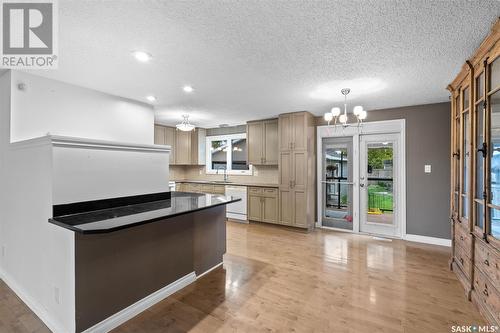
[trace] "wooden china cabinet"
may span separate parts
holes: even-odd
[[[452,257],[450,263],[451,267],[464,287],[467,298],[475,304],[483,315],[491,324],[500,325],[500,21],[497,20],[490,34],[483,42],[472,57],[464,64],[461,71],[448,88],[451,93],[451,196],[450,212],[452,231]]]

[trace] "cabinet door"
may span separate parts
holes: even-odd
[[[158,125],[154,125],[154,144],[163,145],[165,145],[165,134],[166,128],[163,126]]]
[[[279,223],[287,225],[293,225],[293,217],[294,211],[292,194],[293,191],[288,188],[279,188]]]
[[[187,132],[176,130],[176,139],[175,137],[176,145],[176,164],[182,164],[186,165],[191,163],[191,132]]]
[[[279,222],[278,221],[278,202],[277,197],[263,197],[262,222],[275,223]]]
[[[298,150],[307,149],[307,115],[304,113],[296,113],[298,114],[293,114],[292,118],[292,150]]]
[[[306,199],[306,195],[305,191],[295,190],[294,189],[292,197],[292,201],[294,214],[294,225],[300,227],[307,227],[307,218]]]
[[[175,164],[175,129],[171,127],[165,127],[165,144],[170,146],[171,150],[169,158],[169,163],[171,164]]]
[[[262,219],[262,200],[261,202],[262,197],[260,196],[249,194],[248,197],[248,219],[250,220],[257,221],[261,221]]]
[[[248,162],[250,164],[259,165],[264,164],[263,157],[264,135],[263,126],[263,122],[252,122],[247,124],[247,140]]]
[[[288,115],[280,115],[278,121],[279,148],[280,151],[287,151],[291,150],[292,138],[292,124],[291,115],[287,114]]]
[[[263,122],[264,140],[263,150],[264,164],[269,165],[278,165],[278,153],[279,149],[278,136],[278,120],[271,120]]]
[[[285,187],[289,188],[291,187],[292,175],[292,154],[289,150],[288,152],[281,152],[280,154],[279,171],[279,183],[280,187]]]
[[[307,174],[308,170],[307,165],[307,151],[295,151],[291,154],[293,155],[292,162],[292,170],[293,174],[292,179],[292,188],[299,190],[305,190],[307,183]]]

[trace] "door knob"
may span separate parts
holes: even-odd
[[[360,183],[360,187],[364,187],[365,185],[366,184]]]

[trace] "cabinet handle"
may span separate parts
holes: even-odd
[[[462,240],[464,240],[463,236],[460,236],[460,240],[464,241]]]
[[[460,261],[463,266],[464,262],[463,258],[460,258]]]
[[[486,287],[485,288],[483,291],[483,293],[487,298],[489,295],[489,293]]]
[[[485,265],[489,266],[490,265],[488,260],[486,259],[485,258],[484,263]]]

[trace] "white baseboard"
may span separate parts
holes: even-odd
[[[33,299],[26,290],[19,285],[13,278],[1,269],[0,270],[0,277],[11,290],[19,297],[52,332],[66,332],[67,330],[63,329],[49,314],[41,304]]]
[[[196,276],[195,272],[192,272],[144,298],[115,314],[90,328],[84,331],[84,333],[103,333],[108,332],[134,317],[172,294],[190,284],[196,280]]]
[[[226,218],[231,218],[229,219],[240,221],[243,223],[248,223],[247,219],[247,215],[246,214],[242,214],[232,213],[227,212],[226,214]]]
[[[434,237],[422,236],[420,235],[406,234],[403,239],[407,241],[423,243],[437,245],[451,247],[451,239],[447,239]]]
[[[207,274],[216,269],[222,265],[223,265],[223,262],[222,262],[218,264],[209,269],[201,274],[196,276],[196,279],[198,279],[202,277]]]

